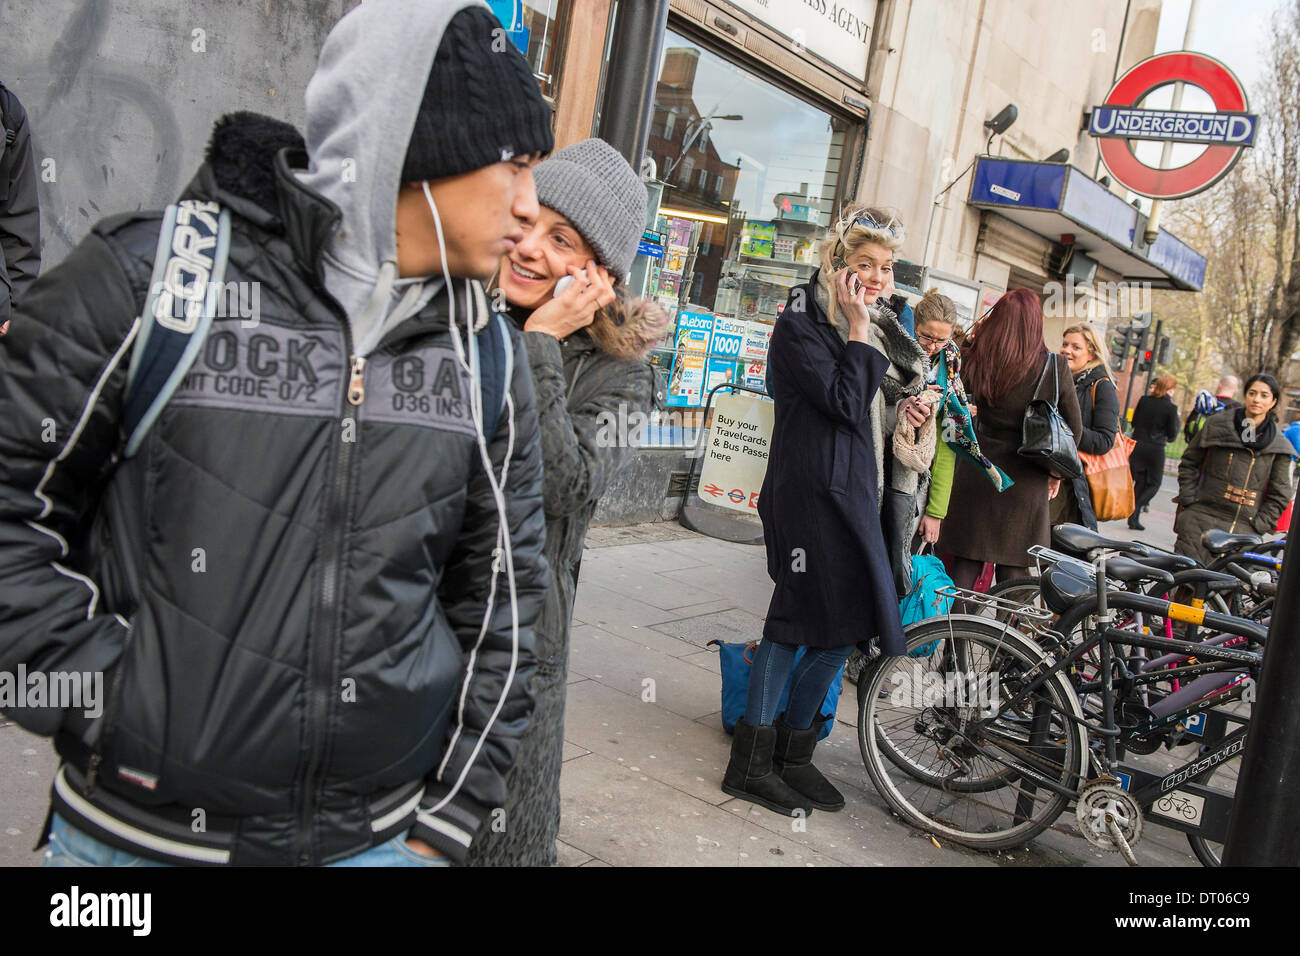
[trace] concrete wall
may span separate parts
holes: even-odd
[[[1043,159],[1063,146],[1071,150],[1071,163],[1092,176],[1098,155],[1090,136],[1079,131],[1084,110],[1101,101],[1112,82],[1124,24],[1125,0],[1093,0],[1087,3],[1063,3],[1058,0],[893,0],[898,5],[890,22],[889,52],[873,96],[872,128],[860,194],[898,207],[909,230],[904,256],[956,275],[997,281],[989,264],[979,265],[975,249],[980,223],[979,213],[964,206],[970,185],[968,172],[951,188],[936,211],[932,200],[984,150],[987,134],[981,125],[1008,103],[1016,103],[1020,117],[1007,133],[993,142],[993,153],[1011,158]],[[1121,64],[1124,68],[1151,53],[1160,0],[1134,0]]]
[[[303,126],[305,89],[327,31],[357,0],[0,0],[0,78],[21,99],[30,117],[41,182],[43,269],[58,262],[98,219],[116,212],[161,206],[173,200],[199,166],[213,121],[225,112],[252,109]]]

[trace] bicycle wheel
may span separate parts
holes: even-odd
[[[1041,594],[1041,583],[1038,577],[1019,577],[992,586],[987,593],[990,598],[996,598],[1000,600],[1041,610],[1046,607]],[[1009,610],[999,609],[995,613],[988,610],[982,612],[982,616],[989,616],[1000,623],[1009,623],[1015,627],[1020,627],[1020,622],[1016,614]]]
[[[1020,846],[1041,832],[1063,812],[1071,798],[1044,785],[1043,780],[1074,793],[1086,772],[1087,744],[1082,727],[1069,718],[1082,719],[1078,703],[1063,675],[1053,675],[1016,709],[1008,705],[1030,674],[1040,672],[1049,660],[1033,642],[1015,630],[974,616],[955,615],[924,622],[908,632],[908,649],[938,641],[936,650],[926,658],[882,658],[872,664],[860,682],[859,744],[870,779],[891,808],[910,825],[957,843],[986,851]]]

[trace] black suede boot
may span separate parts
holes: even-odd
[[[814,720],[812,726],[805,730],[793,729],[786,723],[783,714],[775,720],[776,742],[773,758],[773,768],[787,784],[804,796],[816,809],[833,812],[843,809],[845,802],[842,795],[811,762],[812,755],[817,743],[820,729],[830,717],[820,716]]]
[[[788,816],[794,816],[797,809],[806,815],[812,812],[811,802],[785,782],[773,771],[772,760],[777,733],[773,726],[750,726],[742,717],[736,724],[730,759],[721,788],[724,792]]]

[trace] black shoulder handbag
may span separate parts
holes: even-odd
[[[1072,432],[1058,411],[1059,387],[1056,371],[1056,354],[1050,354],[1047,360],[1033,397],[1026,408],[1022,426],[1022,444],[1017,453],[1032,461],[1049,474],[1064,479],[1075,479],[1082,475],[1083,471]],[[1054,399],[1050,402],[1038,397],[1050,370],[1054,388]]]

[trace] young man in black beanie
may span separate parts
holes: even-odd
[[[366,0],[332,30],[309,88],[306,148],[290,126],[248,113],[218,122],[203,166],[184,194],[168,247],[157,212],[111,217],[28,291],[1,346],[0,413],[8,425],[0,437],[0,671],[78,678],[88,700],[12,707],[5,713],[30,730],[52,736],[63,761],[54,781],[47,864],[436,865],[459,859],[504,796],[503,780],[531,714],[532,626],[546,588],[537,420],[525,349],[489,310],[481,284],[537,209],[531,166],[552,147],[548,110],[522,57],[498,39],[499,25],[481,2]],[[254,316],[159,309],[158,288],[184,299],[225,259],[224,282],[261,305]],[[170,396],[138,417],[139,384],[169,373]],[[153,349],[172,334],[187,334],[184,365],[167,365]],[[180,287],[168,285],[173,267],[189,271]]]

